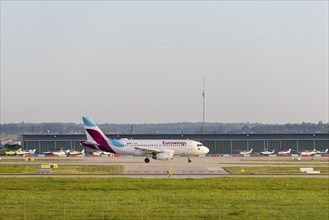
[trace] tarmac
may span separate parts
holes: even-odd
[[[155,160],[151,159],[150,163],[145,163],[143,157],[130,157],[77,157],[71,158],[67,157],[59,158],[38,158],[34,161],[26,162],[22,158],[21,160],[16,157],[14,159],[4,158],[0,162],[0,164],[40,164],[51,163],[61,165],[67,164],[76,165],[120,165],[124,166],[124,174],[114,174],[110,175],[106,174],[35,174],[28,175],[24,174],[1,174],[0,177],[97,177],[101,178],[116,177],[149,178],[164,178],[168,177],[173,178],[193,178],[228,177],[282,177],[325,178],[329,178],[329,174],[266,174],[260,175],[250,174],[230,174],[222,167],[237,166],[267,166],[271,165],[280,166],[298,166],[303,165],[308,166],[310,163],[320,165],[328,165],[328,160],[314,161],[300,161],[296,162],[287,160],[285,161],[273,159],[269,160],[256,158],[226,157],[191,157],[192,162],[188,164],[187,157],[174,157],[174,159],[169,161]]]

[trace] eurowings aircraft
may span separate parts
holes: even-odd
[[[168,160],[173,159],[173,155],[184,155],[188,157],[188,162],[191,162],[190,156],[206,155],[210,150],[199,142],[191,140],[150,140],[114,139],[108,139],[105,135],[93,121],[87,117],[82,117],[86,134],[87,140],[80,143],[82,146],[111,153],[114,153],[124,155],[142,156],[145,157],[145,163],[149,163],[151,158],[159,160]]]
[[[242,155],[248,155],[252,153],[253,149],[251,147],[250,151],[243,151],[239,153]]]
[[[272,152],[271,150],[271,152],[267,150],[263,152],[262,152],[259,154],[266,155],[270,155],[274,154],[275,150],[274,148]]]
[[[281,155],[286,154],[290,154],[291,150],[291,148],[287,151],[280,151],[277,153]]]

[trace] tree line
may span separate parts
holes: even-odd
[[[159,123],[135,124],[111,124],[107,123],[98,125],[106,134],[150,134],[154,133],[165,134],[189,134],[212,133],[221,133],[225,134],[234,133],[244,133],[248,134],[257,133],[329,133],[329,123],[324,123],[321,120],[317,123],[297,123],[275,124],[249,123],[225,123],[215,122],[209,123],[195,122]],[[30,123],[23,122],[19,123],[0,124],[0,133],[3,134],[83,134],[84,132],[83,124],[71,123],[62,123],[58,122],[54,123]]]

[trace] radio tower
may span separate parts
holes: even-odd
[[[205,123],[206,119],[206,98],[205,100],[206,96],[206,89],[205,80],[205,76],[203,79],[203,90],[202,94],[203,98],[203,123]]]

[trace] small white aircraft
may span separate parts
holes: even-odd
[[[74,151],[76,150],[71,151],[70,149],[66,151],[68,156],[76,156],[80,155],[84,156],[85,154],[85,149],[84,149],[81,151]]]
[[[43,152],[44,155],[48,156],[52,156],[65,157],[67,156],[68,151],[64,151],[63,149],[58,149],[60,150],[54,151]]]
[[[90,153],[92,156],[101,156],[103,152],[104,151],[94,151]]]
[[[312,151],[303,151],[299,153],[299,155],[304,156],[312,156],[316,154],[317,154],[317,150],[315,149]]]
[[[248,155],[252,153],[253,149],[252,147],[249,151],[243,151],[239,153],[242,155]]]
[[[271,155],[275,153],[275,149],[274,148],[272,152],[271,150],[271,152],[267,150],[263,152],[260,152],[260,154],[265,155]]]
[[[91,155],[96,156],[102,156],[103,155],[112,156],[115,154],[107,152],[99,150],[97,151],[95,151],[91,152]]]
[[[61,149],[60,150],[52,152],[52,154],[56,156],[63,157],[67,156],[68,151],[69,150],[65,151]]]
[[[317,152],[317,154],[328,154],[328,149],[324,150],[326,151],[320,152],[322,151]]]
[[[279,151],[278,154],[281,155],[290,154],[291,150],[291,148],[287,151]]]
[[[20,149],[16,151],[15,150],[15,155],[18,156],[23,156],[27,154],[33,154],[31,155],[35,154],[36,150],[37,149],[23,151]]]

